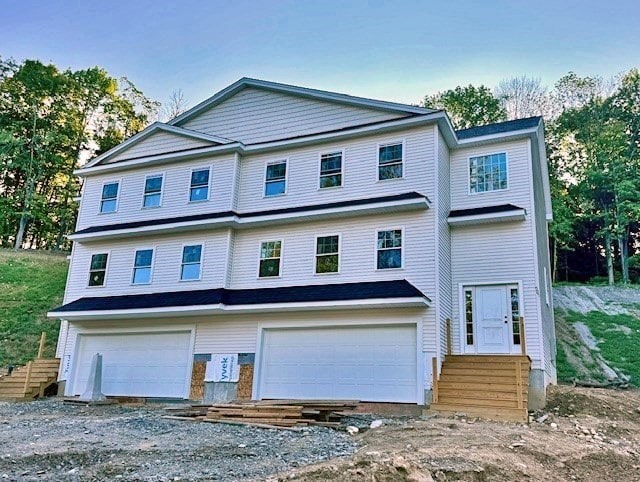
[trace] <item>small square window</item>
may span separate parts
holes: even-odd
[[[322,154],[320,158],[320,173],[319,186],[321,189],[325,188],[338,187],[342,186],[342,152],[333,152],[335,153]]]
[[[100,207],[100,213],[111,213],[117,211],[117,203],[119,187],[119,182],[111,182],[113,183],[104,184],[102,188],[102,193]]]
[[[403,143],[396,143],[394,144],[380,145],[378,148],[378,180],[386,180],[399,178],[403,177]]]
[[[133,273],[132,278],[132,284],[147,284],[151,283],[153,253],[153,249],[146,249],[144,250],[138,250],[135,252]]]
[[[163,178],[162,174],[157,176],[147,177],[145,181],[144,197],[143,204],[144,207],[158,207],[161,205],[161,201]]]
[[[184,246],[183,250],[181,268],[181,274],[180,279],[184,281],[192,281],[199,280],[201,275],[201,267],[202,245],[193,245],[189,246]]]
[[[391,230],[379,231],[377,234],[377,243],[376,247],[377,253],[377,261],[376,265],[377,269],[396,269],[402,267],[402,230],[398,229]]]
[[[108,253],[101,253],[92,255],[90,265],[89,275],[89,279],[88,286],[93,287],[104,286],[106,276],[106,272],[108,257]]]
[[[192,171],[191,176],[189,198],[190,202],[205,201],[209,199],[209,188],[210,168],[200,169]]]
[[[286,193],[286,185],[287,161],[279,161],[268,163],[266,167],[265,182],[265,196],[272,196],[281,195]]]
[[[318,237],[316,241],[316,255],[315,270],[316,274],[335,273],[339,272],[339,235]]]
[[[269,241],[261,243],[259,269],[259,278],[274,277],[278,277],[280,274],[280,267],[282,243],[281,241]]]

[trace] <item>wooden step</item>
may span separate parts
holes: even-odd
[[[468,383],[483,384],[485,383],[511,385],[516,386],[516,380],[515,373],[513,377],[495,376],[484,376],[455,374],[457,375],[449,375],[440,379],[443,381],[454,383]],[[524,384],[524,378],[523,380],[523,386]]]
[[[439,399],[446,398],[477,399],[492,400],[509,400],[513,401],[518,399],[517,390],[509,391],[486,391],[466,390],[454,389],[439,387]]]
[[[453,363],[446,362],[444,366],[448,368],[465,369],[487,369],[506,370],[510,370],[515,373],[515,363],[500,363],[502,362],[488,363],[466,362],[457,361]],[[521,369],[529,371],[528,365],[520,364]]]
[[[460,383],[443,379],[441,379],[438,384],[439,389],[449,389],[460,390],[481,391],[485,390],[495,392],[516,392],[517,388],[515,383],[476,383],[464,382]],[[523,385],[523,391],[525,394],[528,390],[527,385]]]
[[[476,368],[464,368],[452,367],[445,365],[441,371],[441,375],[481,375],[510,377],[515,378],[516,374],[515,368],[502,369],[480,366]],[[528,378],[529,374],[529,370],[522,369],[521,374]]]
[[[447,363],[454,363],[458,362],[471,363],[500,362],[500,363],[509,362],[514,362],[519,359],[523,363],[530,363],[528,356],[516,355],[446,355],[444,361]]]
[[[526,409],[508,408],[500,408],[477,406],[467,406],[456,404],[435,403],[428,409],[428,413],[436,413],[442,415],[453,415],[463,413],[469,416],[475,416],[492,420],[509,421],[516,421],[518,422],[527,421],[528,417],[528,413]]]
[[[517,400],[499,400],[495,399],[491,400],[475,398],[475,397],[470,398],[448,397],[443,394],[438,396],[438,404],[453,404],[467,406],[489,407],[500,408],[518,408],[518,404]]]

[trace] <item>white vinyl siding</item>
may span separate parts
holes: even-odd
[[[218,105],[213,107],[181,125],[181,127],[242,142],[247,144],[294,137],[344,128],[351,126],[400,118],[408,114],[389,113],[373,109],[349,106],[342,104],[311,99],[254,88],[246,88]]]
[[[442,135],[438,132],[436,153],[438,160],[437,185],[437,229],[437,252],[438,292],[437,309],[440,325],[440,343],[441,353],[446,353],[447,348],[446,329],[446,320],[452,318],[452,306],[453,300],[458,298],[452,295],[453,291],[451,273],[451,237],[450,230],[447,220],[451,209],[450,186],[450,172],[449,149]]]
[[[127,159],[131,159],[159,154],[216,145],[214,143],[171,133],[159,131],[142,140],[117,154],[102,162],[102,164],[107,164]]]

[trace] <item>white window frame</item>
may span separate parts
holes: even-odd
[[[321,234],[316,234],[314,237],[314,246],[313,269],[313,274],[318,276],[337,275],[341,273],[342,263],[342,233],[338,233],[332,232],[333,233]],[[328,237],[332,236],[338,236],[338,250],[336,254],[338,255],[338,270],[334,272],[318,273],[317,270],[317,260],[318,256],[323,256],[332,255],[334,254],[328,254],[318,255],[317,250],[317,243],[319,238]]]
[[[207,166],[194,167],[190,170],[188,182],[187,201],[190,204],[196,204],[205,202],[210,200],[210,194],[212,181],[213,169],[211,165],[205,165]],[[203,171],[208,169],[209,173],[207,187],[207,195],[206,199],[195,200],[191,200],[191,191],[193,188],[191,181],[193,172],[198,171]]]
[[[396,226],[397,227],[380,228],[375,230],[374,243],[374,270],[380,272],[387,272],[405,270],[405,252],[406,244],[405,231],[404,227]],[[401,244],[400,248],[401,252],[401,266],[396,268],[378,268],[378,262],[377,264],[378,254],[378,248],[377,243],[378,237],[378,233],[386,231],[394,231],[399,229],[401,232]],[[387,249],[399,249],[397,248],[384,248]]]
[[[500,193],[504,192],[509,191],[510,187],[509,176],[509,157],[507,151],[500,151],[496,152],[492,152],[484,154],[478,154],[467,156],[466,172],[468,192],[468,195],[472,196],[485,194],[492,193]],[[471,160],[475,158],[488,157],[494,155],[504,154],[505,156],[506,180],[506,189],[491,190],[479,192],[472,192],[471,187],[471,176],[470,174]]]
[[[204,267],[205,247],[205,243],[202,241],[194,241],[192,242],[186,242],[181,245],[180,254],[180,261],[178,273],[178,282],[194,282],[201,281],[202,279]],[[196,246],[201,245],[201,249],[199,277],[196,279],[182,279],[182,270],[183,264],[184,248],[190,246]],[[196,264],[194,263],[187,263],[190,264]]]
[[[122,187],[122,183],[121,179],[113,179],[115,180],[105,181],[101,184],[100,193],[100,197],[98,209],[98,214],[103,215],[113,214],[117,212],[119,207],[119,200]],[[116,205],[114,211],[106,212],[102,212],[102,205],[103,199],[102,195],[105,184],[106,185],[118,183],[118,191],[115,199]]]
[[[318,191],[330,191],[334,189],[338,189],[343,187],[344,183],[345,149],[328,150],[320,152],[318,158]],[[322,174],[322,157],[325,156],[338,154],[339,152],[341,156],[341,167],[340,171],[341,181],[340,185],[327,187],[321,187],[321,181],[323,177],[328,177],[338,175],[336,174]]]
[[[280,196],[285,196],[288,192],[289,183],[288,179],[289,173],[289,158],[281,158],[267,161],[265,162],[262,191],[263,198],[276,198]],[[285,165],[285,175],[284,180],[285,184],[285,188],[283,193],[268,195],[266,194],[267,180],[267,174],[268,166],[282,164],[283,162]],[[273,180],[268,182],[274,182]]]
[[[401,139],[393,141],[385,142],[381,142],[377,143],[376,148],[376,152],[375,156],[376,162],[376,182],[384,182],[404,179],[406,174],[406,144],[405,139]],[[380,148],[390,146],[397,145],[402,144],[402,158],[401,162],[402,170],[402,176],[386,179],[380,179]]]
[[[134,249],[131,279],[130,285],[135,286],[141,286],[148,285],[152,284],[153,280],[155,262],[156,258],[156,246],[148,246],[146,247],[137,247]],[[150,273],[149,282],[143,283],[137,283],[134,281],[135,277],[135,273],[136,267],[135,263],[136,261],[136,255],[138,251],[144,251],[146,250],[151,250],[152,252],[151,264],[149,265]]]
[[[282,278],[283,274],[283,265],[284,243],[285,245],[284,239],[275,239],[271,238],[273,239],[260,240],[258,246],[258,257],[257,276],[256,274],[257,279],[262,280],[277,279]],[[262,244],[270,242],[280,242],[280,254],[278,268],[278,276],[260,276],[260,266],[263,259],[261,256],[262,252]],[[275,258],[264,258],[267,259],[277,259]]]
[[[166,179],[165,174],[166,173],[162,172],[161,173],[157,173],[146,175],[144,180],[142,194],[142,200],[141,209],[156,209],[162,207],[163,203],[163,199],[165,188],[165,183]],[[160,200],[158,206],[145,206],[145,201],[147,194],[145,193],[147,180],[151,178],[155,178],[161,176],[162,180],[160,192]]]
[[[89,253],[89,262],[87,282],[87,289],[95,289],[104,288],[107,284],[107,278],[109,269],[109,265],[111,260],[111,253],[109,249],[104,251],[97,251]],[[91,278],[91,265],[92,259],[94,255],[99,255],[102,254],[107,254],[107,261],[104,269],[105,273],[104,280],[102,285],[90,285],[89,282]]]

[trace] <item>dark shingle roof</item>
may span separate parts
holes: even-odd
[[[337,301],[420,297],[429,300],[423,293],[406,280],[295,286],[253,289],[213,289],[116,296],[94,297],[84,297],[50,311],[54,312],[102,311],[212,305],[220,304],[229,305],[248,305],[282,303]]]
[[[77,231],[72,234],[86,234],[118,230],[134,229],[135,228],[168,224],[206,220],[235,216],[242,218],[248,218],[262,216],[284,214],[290,214],[311,211],[354,206],[414,199],[426,198],[424,195],[416,192],[410,192],[401,194],[371,198],[360,199],[328,203],[260,211],[244,213],[237,213],[233,211],[227,211],[185,216],[166,218],[106,225],[94,226]]]
[[[477,215],[499,213],[513,211],[518,211],[523,209],[523,208],[510,204],[504,204],[502,205],[487,206],[481,207],[456,210],[452,210],[449,214],[449,217],[459,217]]]
[[[457,139],[465,139],[490,135],[532,128],[537,126],[540,122],[542,118],[538,116],[527,118],[514,120],[465,129],[456,131]]]

